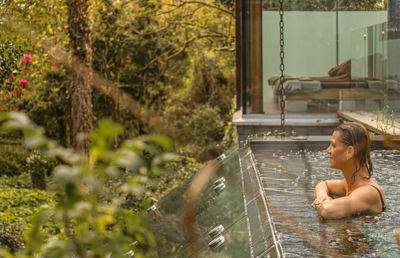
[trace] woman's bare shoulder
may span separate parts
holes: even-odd
[[[352,199],[357,201],[358,200],[368,203],[370,205],[374,205],[381,202],[380,201],[379,192],[381,192],[381,193],[384,198],[382,189],[376,182],[372,183],[371,181],[371,184],[366,184],[362,186],[359,187],[353,191],[352,191],[350,195]]]

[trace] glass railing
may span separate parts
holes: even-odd
[[[366,93],[360,109],[366,111],[372,111],[382,115],[397,117],[397,114],[400,110],[400,104],[398,103],[400,98],[400,89],[399,84],[400,80],[400,41],[397,26],[389,25],[387,21],[374,25],[354,30],[351,35],[352,56],[351,59],[351,79],[357,81],[364,81],[366,84],[364,88],[359,90]]]
[[[196,220],[194,232],[196,236],[196,247],[199,257],[250,257],[249,238],[245,213],[242,188],[240,168],[237,147],[225,153],[220,160],[221,167],[213,177],[209,178],[208,183],[202,192],[196,204],[196,210],[195,214]],[[186,191],[190,185],[192,178],[180,186],[174,189],[157,203],[154,210],[150,210],[148,215],[149,219],[149,225],[156,239],[157,245],[157,252],[159,257],[189,257],[191,254],[191,250],[185,237],[185,228],[184,217],[185,211],[184,198]],[[209,233],[214,229],[214,233]]]
[[[387,45],[387,21],[373,26],[370,26],[354,30],[351,34],[351,77],[353,80],[364,79],[378,79],[383,80],[388,79],[387,58],[388,58]]]

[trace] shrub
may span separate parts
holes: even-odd
[[[70,257],[74,256],[85,257],[90,253],[90,257],[105,257],[111,255],[115,257],[122,257],[134,249],[135,256],[155,255],[154,251],[155,239],[147,227],[147,222],[140,212],[135,213],[131,210],[126,209],[121,205],[128,194],[141,194],[145,189],[142,185],[147,182],[151,175],[159,175],[164,169],[167,162],[174,160],[176,156],[166,152],[172,150],[173,145],[171,141],[161,136],[147,136],[136,139],[125,141],[119,149],[112,150],[111,144],[122,128],[102,119],[99,123],[99,128],[88,135],[91,141],[90,158],[86,156],[75,153],[70,149],[64,148],[44,136],[43,130],[31,123],[27,116],[21,113],[13,112],[0,116],[0,120],[8,120],[3,126],[10,130],[22,129],[25,139],[24,144],[31,148],[40,150],[45,154],[53,157],[57,157],[64,163],[55,168],[52,175],[51,188],[57,196],[57,205],[44,208],[35,215],[33,221],[25,235],[26,247],[17,254],[29,257]],[[60,225],[64,233],[63,237],[56,237],[48,240],[41,230],[50,222]],[[129,172],[125,180],[117,181],[113,188],[109,186],[110,180],[121,178],[125,172]],[[137,247],[131,247],[134,241],[138,242]],[[0,251],[12,258],[4,249]],[[40,207],[40,203],[35,203],[36,207]],[[53,219],[49,221],[49,214]]]
[[[232,102],[234,95],[234,89],[230,73],[226,74],[217,63],[221,62],[215,56],[204,54],[197,59],[194,59],[190,68],[187,73],[184,88],[176,92],[168,102],[164,112],[167,119],[173,128],[179,128],[181,135],[187,143],[181,148],[186,152],[200,161],[205,161],[217,157],[228,147],[224,144],[230,141],[223,136],[229,136],[225,127],[232,118]],[[225,143],[221,141],[225,140]]]
[[[25,171],[26,167],[26,159],[29,155],[29,151],[21,145],[17,144],[0,144],[0,175],[20,175]]]
[[[46,176],[50,176],[51,172],[57,164],[57,160],[53,159],[46,158],[41,155],[39,151],[36,150],[32,152],[32,153],[26,160],[27,166],[27,170],[29,171],[31,179],[32,187],[44,190],[46,189]]]
[[[43,79],[40,84],[35,85],[34,90],[31,94],[25,94],[21,100],[20,110],[27,113],[30,118],[38,125],[44,128],[46,136],[56,140],[64,146],[68,146],[69,122],[70,124],[69,111],[69,94],[70,74],[66,69],[53,67],[49,68],[44,67],[42,73]]]
[[[19,176],[2,176],[0,179],[0,211],[2,211],[0,214],[0,245],[5,246],[13,252],[17,251],[25,246],[24,236],[25,230],[30,229],[30,222],[32,218],[42,206],[55,206],[55,195],[45,191],[27,189],[25,188],[30,188],[29,177],[26,173]],[[47,235],[55,231],[56,226],[50,224],[42,231]]]
[[[12,223],[12,224],[5,222],[1,221],[0,224],[0,244],[8,248],[13,252],[24,247],[24,242],[23,233],[24,233],[22,224],[20,223]]]

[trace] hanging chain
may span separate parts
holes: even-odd
[[[279,0],[280,4],[279,14],[280,16],[280,24],[279,22],[280,28],[280,62],[281,60],[280,67],[280,73],[281,71],[280,78],[279,91],[280,95],[280,99],[281,117],[281,129],[283,133],[285,126],[285,102],[286,98],[285,91],[283,85],[285,79],[284,76],[284,72],[285,68],[284,63],[284,24],[283,17],[284,13],[283,6],[283,1],[285,0]]]

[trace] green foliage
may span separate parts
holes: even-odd
[[[0,30],[0,111],[5,110],[18,110],[18,100],[24,92],[25,88],[25,84],[20,84],[20,80],[24,80],[28,79],[27,69],[31,64],[24,59],[24,55],[30,50],[26,40],[11,33],[9,29],[5,28]],[[27,62],[22,64],[22,62]]]
[[[11,188],[22,189],[20,188],[30,189],[31,187],[30,175],[28,173],[24,173],[16,176],[9,176],[5,175],[1,176],[1,184],[0,182],[1,187],[6,188]]]
[[[3,30],[0,33],[0,36],[4,39],[0,43],[0,54],[1,52],[0,61],[0,82],[2,83],[11,76],[13,76],[13,71],[17,69],[20,60],[25,52],[26,47],[26,43],[18,37],[6,35]]]
[[[155,14],[161,10],[160,2],[148,0],[142,0],[140,1],[122,1],[112,4],[108,1],[93,1],[92,8],[92,18],[95,22],[93,29],[93,67],[104,74],[106,78],[117,81],[123,85],[125,90],[132,94],[135,99],[147,107],[158,108],[169,94],[168,89],[168,84],[170,75],[169,71],[179,74],[178,65],[173,63],[166,64],[168,56],[164,54],[171,53],[179,48],[179,42],[171,41],[172,32],[169,28],[164,30],[159,28],[164,26]]]
[[[194,173],[199,165],[192,158],[164,163],[172,158],[164,152],[172,150],[172,143],[161,136],[146,136],[120,144],[124,139],[153,132],[158,129],[149,125],[149,117],[142,117],[142,113],[122,108],[129,105],[97,88],[93,92],[93,107],[98,131],[89,136],[93,143],[90,152],[90,159],[76,154],[69,149],[70,122],[69,89],[71,81],[71,69],[68,64],[67,2],[55,0],[1,1],[5,23],[1,23],[0,44],[14,43],[3,47],[10,55],[1,54],[10,70],[17,68],[19,74],[30,76],[23,95],[12,99],[16,109],[26,112],[33,121],[44,128],[39,130],[20,114],[12,113],[7,126],[23,129],[27,146],[46,156],[57,157],[64,165],[57,166],[48,186],[58,197],[58,202],[37,215],[26,236],[27,248],[17,255],[58,257],[76,255],[83,256],[87,250],[93,250],[93,256],[105,256],[111,252],[115,258],[132,249],[131,243],[136,240],[139,244],[135,251],[135,257],[152,255],[153,238],[146,228],[146,222],[139,215],[151,202],[140,204],[150,197],[157,197]],[[207,159],[221,153],[225,145],[219,142],[227,137],[226,122],[230,120],[234,90],[231,78],[234,71],[234,29],[233,0],[212,0],[188,2],[147,0],[131,1],[90,0],[90,6],[94,73],[100,75],[103,84],[125,90],[145,110],[149,110],[184,136],[185,140],[178,148],[199,159]],[[30,169],[43,183],[43,161],[41,157],[33,161]],[[21,70],[20,63],[24,54],[31,54],[33,62],[29,74],[25,65]],[[118,129],[101,118],[111,118],[124,127]],[[27,218],[38,212],[31,206],[32,213],[16,213]],[[31,183],[23,182],[17,187],[31,187]],[[178,172],[168,174],[162,173],[167,168]],[[32,204],[43,205],[32,196]],[[64,148],[45,137],[56,139]],[[27,155],[22,155],[20,166],[25,162]],[[7,231],[19,232],[18,227]],[[48,239],[50,233],[58,238]],[[6,256],[5,251],[0,251],[0,256]],[[10,184],[14,181],[2,179]],[[12,86],[20,86],[14,81]],[[135,212],[126,208],[135,208]]]
[[[234,91],[224,72],[229,75],[229,71],[225,72],[223,68],[229,69],[229,65],[224,65],[223,61],[212,55],[203,55],[193,60],[191,68],[186,75],[186,82],[187,86],[169,100],[168,107],[165,111],[167,117],[174,127],[180,128],[182,136],[189,141],[183,149],[200,160],[207,160],[215,157],[219,155],[228,147],[221,144],[225,134],[225,127],[232,118],[232,100],[234,96]]]
[[[24,188],[19,189],[6,187],[2,187],[0,194],[0,205],[2,212],[0,216],[0,219],[9,223],[20,222],[25,222],[26,217],[30,217],[34,215],[38,208],[44,205],[54,205],[54,196],[52,193],[44,192],[39,190],[23,189]]]
[[[53,67],[49,65],[42,68],[42,79],[41,84],[37,85],[30,93],[24,96],[21,102],[21,111],[26,112],[33,121],[44,128],[47,136],[51,138],[59,140],[63,146],[67,146],[68,142],[69,124],[69,89],[70,79],[69,72],[65,69],[57,67]]]
[[[228,9],[232,11],[234,6],[235,2],[234,0],[216,0],[213,2],[217,5],[221,5],[224,6]]]
[[[17,144],[0,144],[0,175],[17,175],[22,174],[25,170],[26,163],[26,159],[29,155],[29,151],[21,145]]]
[[[103,83],[114,87],[118,82],[118,87],[131,95],[134,100],[145,110],[150,110],[162,120],[166,109],[173,110],[169,104],[181,100],[175,97],[176,93],[183,91],[194,94],[195,105],[190,105],[184,100],[185,116],[167,115],[182,120],[192,111],[204,115],[204,110],[220,114],[219,121],[228,122],[233,98],[234,85],[230,81],[234,71],[234,45],[235,39],[234,28],[233,1],[217,0],[197,1],[187,3],[149,0],[127,1],[91,0],[89,13],[91,22],[94,73],[98,72],[104,79]],[[21,41],[27,41],[26,35],[36,35],[29,38],[29,42],[35,46],[27,46],[26,51],[31,49],[35,71],[28,83],[29,89],[21,98],[16,100],[15,109],[28,113],[32,120],[44,127],[47,136],[56,139],[64,146],[69,146],[70,127],[69,86],[71,82],[71,69],[67,65],[67,53],[56,49],[65,49],[69,43],[67,29],[68,14],[66,2],[53,0],[40,1],[36,0],[28,1],[7,1],[6,14],[14,18],[10,23],[15,24],[21,20],[28,27],[24,30],[10,26],[9,34]],[[114,141],[117,146],[123,139],[157,131],[154,125],[149,125],[149,118],[123,108],[131,104],[121,103],[119,99],[106,94],[99,89],[93,90],[94,125],[102,118],[107,117],[124,126],[124,132]],[[199,150],[204,147],[204,151],[193,151],[189,154],[200,158],[210,147],[198,145]],[[212,136],[214,146],[219,144],[223,130],[218,126],[218,137]],[[203,77],[193,76],[193,62],[199,62],[196,68]],[[173,122],[169,131],[174,132],[181,129],[178,124]],[[186,142],[180,148],[190,150],[194,149]],[[9,59],[9,63],[16,65],[15,60]],[[210,61],[202,56],[213,56]],[[201,118],[195,121],[203,122]]]
[[[55,206],[55,195],[51,193],[42,191],[27,189],[31,187],[28,174],[23,174],[19,176],[0,176],[0,210],[2,211],[0,214],[0,245],[7,247],[14,252],[24,247],[25,245],[24,237],[25,230],[30,228],[30,221],[42,206]],[[43,233],[48,234],[53,233],[57,231],[57,227],[51,223],[48,223],[44,229]]]
[[[140,185],[147,182],[150,176],[160,174],[165,168],[165,164],[175,159],[175,155],[168,153],[173,147],[172,142],[166,138],[158,135],[142,137],[134,140],[126,140],[119,149],[111,149],[113,140],[121,130],[121,126],[117,126],[106,120],[100,120],[98,129],[89,134],[92,143],[90,150],[90,158],[82,156],[60,146],[53,141],[44,137],[43,130],[37,127],[22,113],[1,114],[0,120],[6,120],[2,127],[8,130],[22,129],[24,136],[24,145],[36,149],[51,157],[56,157],[63,161],[63,165],[57,166],[53,172],[50,189],[57,195],[57,203],[53,206],[47,207],[35,215],[33,222],[25,236],[26,246],[18,255],[53,257],[62,257],[74,255],[87,256],[103,257],[110,254],[114,257],[121,257],[132,249],[131,243],[137,240],[139,244],[134,255],[153,255],[154,238],[146,226],[146,220],[138,213],[125,209],[122,205],[127,195],[141,194],[145,189]],[[46,239],[43,229],[50,222],[61,226],[64,236],[50,239]],[[40,207],[41,200],[30,199],[29,204]],[[5,198],[5,205],[10,205],[10,198]],[[31,197],[33,193],[25,193],[26,197]]]
[[[167,175],[163,176],[151,190],[155,197],[159,198],[164,195],[170,190],[176,187],[186,180],[191,177],[197,172],[198,172],[203,165],[192,158],[188,157],[179,157],[181,158],[174,162],[170,162],[166,165],[168,170],[172,171],[174,172]]]
[[[66,27],[67,16],[65,3],[61,1],[51,0],[34,1],[9,1],[3,2],[2,18],[0,44],[7,45],[8,49],[1,49],[0,56],[5,57],[6,61],[15,68],[11,81],[4,83],[1,94],[7,96],[7,110],[17,110],[28,112],[34,121],[45,127],[48,136],[60,139],[66,144],[67,127],[66,116],[68,108],[68,93],[65,89],[69,82],[66,71],[56,59],[65,59],[68,57],[52,56],[48,54],[54,51],[56,46],[65,46],[68,42],[62,32]],[[6,51],[18,54],[18,58],[10,58],[4,55]],[[19,79],[27,80],[26,84],[20,85]],[[24,54],[31,56],[30,60],[23,58]]]
[[[50,176],[51,172],[57,164],[57,161],[54,159],[49,159],[44,157],[37,151],[33,151],[31,155],[26,159],[27,167],[27,169],[30,175],[31,179],[32,187],[35,188],[43,190],[47,189],[46,188],[46,176]]]
[[[189,157],[180,156],[177,160],[166,163],[165,168],[168,173],[161,174],[161,175],[152,176],[150,180],[144,183],[143,186],[147,191],[140,194],[132,195],[128,195],[124,203],[124,207],[140,211],[144,211],[148,207],[154,204],[154,200],[157,200],[161,198],[174,188],[179,186],[183,182],[193,176],[203,165],[194,159]],[[178,206],[182,204],[177,203]]]
[[[23,233],[24,235],[23,226],[19,223],[12,223],[0,221],[0,244],[10,249],[10,251],[14,252],[24,247],[24,242]]]
[[[23,0],[19,0],[17,1],[6,1],[4,11],[8,14],[10,14],[17,18],[24,20],[28,23],[34,26],[35,29],[37,29],[42,37],[54,37],[57,33],[61,31],[66,24],[67,20],[67,10],[65,1],[51,0],[31,0],[27,1]]]
[[[107,1],[94,1],[92,6],[94,23],[93,32],[94,67],[105,74],[106,78],[110,78],[119,82],[124,90],[130,94],[146,108],[161,113],[168,108],[167,119],[172,127],[181,130],[182,121],[190,119],[190,113],[195,112],[201,116],[205,115],[203,111],[213,114],[218,112],[219,116],[208,122],[221,121],[224,123],[229,120],[234,91],[233,86],[229,81],[233,73],[234,60],[233,49],[234,40],[233,17],[227,14],[232,11],[232,1],[208,1],[181,5],[177,2],[173,4],[149,0],[135,1],[121,1],[112,4]],[[208,151],[209,146],[201,145],[205,142],[196,141],[193,145],[197,145],[197,149],[205,148],[203,151],[194,150],[193,146],[182,146],[184,150],[190,150],[190,155],[194,155],[198,158]],[[203,136],[213,140],[215,146],[222,139],[224,126],[217,122],[217,133],[209,137],[203,132]],[[151,131],[146,126],[147,121],[138,121],[135,128],[137,133],[145,133]],[[187,133],[190,126],[201,127],[205,125],[186,125]],[[192,135],[185,133],[185,138],[192,140]],[[196,122],[205,122],[200,117]],[[212,153],[220,152],[220,148]],[[201,136],[196,131],[196,137]],[[116,119],[125,125],[128,124]],[[212,124],[209,131],[213,130]]]

